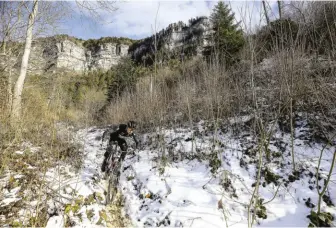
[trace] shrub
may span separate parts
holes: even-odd
[[[327,54],[331,51],[335,51],[336,29],[336,23],[335,25],[336,17],[336,2],[312,2],[311,4],[312,12],[310,17],[310,21],[306,24],[306,28],[304,33],[302,33],[302,38],[306,38],[306,49],[315,51],[319,54]]]
[[[259,61],[266,57],[268,53],[274,53],[274,51],[287,50],[294,47],[295,40],[297,39],[298,31],[299,27],[297,23],[289,19],[281,19],[273,21],[268,25],[263,27],[255,36],[256,40],[258,56]]]
[[[136,67],[134,63],[131,59],[126,57],[122,59],[120,63],[113,69],[114,75],[114,77],[108,87],[107,97],[107,101],[109,102],[115,98],[116,96],[120,96],[126,89],[130,91],[133,91],[135,87],[137,80],[138,72]]]

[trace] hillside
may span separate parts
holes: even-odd
[[[215,5],[210,17],[198,17],[186,23],[174,23],[156,34],[141,40],[133,40],[126,38],[106,37],[96,40],[83,40],[64,35],[37,39],[33,41],[27,76],[23,67],[18,80],[18,60],[6,54],[1,55],[0,79],[0,225],[6,227],[163,227],[269,227],[273,226],[334,227],[336,223],[336,53],[335,38],[336,2],[275,2],[271,12],[278,12],[258,28],[243,27],[255,20],[254,15],[239,24],[229,5],[220,1]],[[112,182],[115,175],[106,176],[100,168],[109,151],[118,158],[121,154],[120,148],[124,139],[128,146],[125,159],[114,174],[120,173],[119,182]],[[107,194],[116,190],[116,198],[107,204]],[[108,168],[116,167],[117,162],[108,162]],[[139,139],[138,149],[133,140],[133,136]],[[110,136],[117,137],[114,142],[109,142]],[[135,122],[124,129],[131,119]],[[20,46],[11,51],[22,50]]]

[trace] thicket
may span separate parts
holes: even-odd
[[[336,27],[335,23],[336,19],[336,6],[335,2],[311,2],[306,7],[302,7],[302,9],[298,9],[300,13],[273,21],[268,25],[261,28],[257,33],[252,36],[256,45],[257,58],[258,62],[267,57],[271,56],[276,52],[293,49],[299,49],[308,54],[312,54],[316,57],[320,55],[329,56],[335,56],[335,51]]]

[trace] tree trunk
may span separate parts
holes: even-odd
[[[21,118],[21,97],[26,76],[27,72],[28,64],[31,48],[33,33],[33,28],[35,20],[38,10],[38,0],[34,0],[32,12],[29,15],[27,30],[26,35],[25,47],[22,59],[21,65],[20,74],[15,84],[13,98],[12,110],[11,115],[11,119],[12,123],[14,123]]]
[[[7,89],[8,91],[7,90],[8,98],[7,102],[8,106],[8,113],[10,113],[12,109],[12,102],[13,98],[12,89],[12,73],[11,75],[12,70],[10,67],[9,72]]]
[[[265,16],[266,20],[268,26],[270,22],[269,20],[268,13],[266,8],[266,4],[265,1],[262,1],[263,6],[264,10],[264,11]]]
[[[2,50],[3,54],[6,54],[6,43],[5,39],[3,39],[2,46]]]
[[[278,5],[279,17],[279,19],[282,19],[282,15],[281,6],[281,1],[277,1]]]

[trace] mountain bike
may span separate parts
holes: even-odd
[[[105,176],[108,181],[108,186],[106,196],[106,205],[113,201],[117,193],[118,186],[119,182],[120,174],[121,162],[119,162],[119,157],[121,156],[117,156],[118,149],[118,145],[115,145],[113,150],[109,153],[109,155],[107,159],[105,171]]]
[[[105,174],[105,179],[108,180],[108,186],[106,196],[106,205],[113,201],[114,200],[118,190],[118,186],[120,178],[122,162],[118,162],[121,154],[120,149],[117,144],[110,146],[114,146],[109,155],[106,161]],[[129,147],[126,152],[127,154],[131,151],[135,149]],[[124,168],[125,171],[128,168]],[[134,155],[134,150],[133,153]]]

